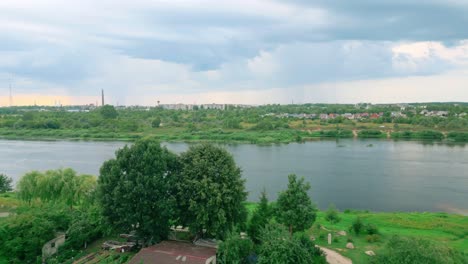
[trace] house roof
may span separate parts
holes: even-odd
[[[216,255],[216,249],[212,248],[197,246],[187,242],[171,241],[164,241],[159,244],[144,248],[136,255],[131,259],[130,264],[150,263],[153,264],[205,264],[208,259]]]

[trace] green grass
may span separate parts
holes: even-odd
[[[363,253],[368,250],[372,250],[378,254],[383,250],[388,239],[394,235],[409,237],[415,237],[428,239],[435,242],[444,244],[451,248],[468,253],[468,217],[459,215],[440,213],[407,213],[403,212],[387,213],[383,213],[361,212],[353,211],[349,213],[340,213],[341,221],[335,224],[331,224],[324,219],[325,212],[319,212],[314,226],[307,232],[316,238],[316,244],[333,249],[350,258],[355,263],[369,263],[369,257]],[[365,224],[372,224],[378,227],[381,239],[380,242],[371,243],[367,242],[365,234],[357,235],[349,232],[349,228],[358,215]],[[335,236],[335,232],[342,230],[347,231],[347,236],[338,238],[339,242],[333,242],[331,246],[327,244],[327,238],[328,232]],[[346,249],[347,237],[351,237],[356,248],[353,250]],[[327,231],[319,228],[319,224],[325,228],[332,231]]]
[[[22,202],[17,198],[16,193],[12,192],[8,192],[10,193],[6,193],[0,194],[0,212],[10,212],[14,210],[14,209],[22,204]]]
[[[353,260],[353,263],[369,263],[370,259],[364,252],[368,250],[372,250],[378,254],[384,250],[386,243],[392,236],[397,235],[407,237],[411,237],[424,238],[435,242],[444,244],[449,247],[468,254],[468,216],[444,213],[410,212],[379,212],[356,211],[352,211],[345,213],[338,213],[341,219],[340,223],[332,224],[325,220],[325,212],[319,211],[315,222],[312,228],[307,231],[308,235],[315,237],[318,245],[332,249]],[[366,241],[366,234],[357,235],[348,231],[353,221],[359,216],[365,224],[371,224],[376,225],[379,231],[380,241],[372,243]],[[245,205],[250,219],[258,204],[251,202],[247,202]],[[328,245],[327,238],[328,233],[332,233],[333,238],[337,237],[339,241],[335,241]],[[352,242],[356,248],[353,250],[346,249],[348,238],[352,239]],[[348,236],[336,236],[337,231],[346,231]]]

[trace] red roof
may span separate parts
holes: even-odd
[[[209,258],[216,255],[216,249],[212,248],[196,246],[191,243],[172,241],[164,241],[156,245],[144,248],[136,255],[131,259],[130,264],[138,264],[142,263],[147,264],[178,264],[182,263],[187,264],[205,264]]]

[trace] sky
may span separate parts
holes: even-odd
[[[468,1],[464,0],[288,0],[200,0],[196,1],[168,0],[0,0],[0,107],[9,105],[9,86],[12,86],[13,105],[91,104],[100,101],[101,88],[105,90],[106,102],[115,105],[148,105],[180,103],[231,103],[235,104],[304,103],[354,103],[363,102],[382,103],[448,101],[468,102]]]

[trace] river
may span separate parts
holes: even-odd
[[[305,177],[312,187],[310,194],[314,202],[323,210],[332,202],[340,209],[350,208],[377,211],[440,211],[464,213],[468,212],[468,145],[450,145],[439,143],[425,143],[410,141],[361,140],[335,140],[263,146],[247,144],[224,145],[234,157],[238,165],[242,168],[250,200],[255,201],[264,187],[270,199],[275,199],[278,192],[286,188],[288,174],[293,173]],[[24,173],[33,170],[42,170],[71,167],[80,173],[97,174],[103,162],[113,157],[116,150],[126,144],[121,142],[43,141],[18,141],[0,140],[0,172],[12,176],[16,182]],[[178,153],[186,150],[189,145],[184,143],[165,143],[170,150]]]

